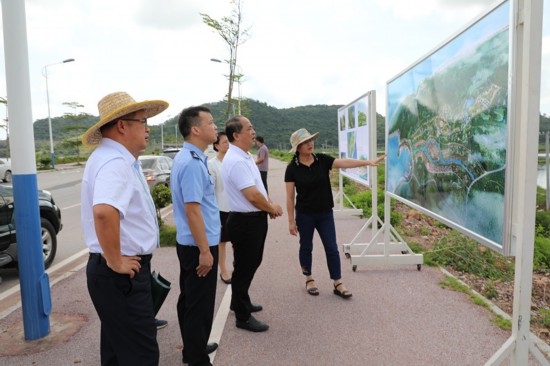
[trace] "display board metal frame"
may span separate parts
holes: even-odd
[[[515,136],[514,125],[510,122],[515,113],[515,84],[510,76],[514,67],[513,52],[513,31],[510,26],[510,11],[505,11],[509,3],[503,0],[498,2],[459,31],[388,82],[387,95],[386,147],[389,154],[386,172],[387,194],[396,199],[438,220],[488,247],[505,255],[513,254],[510,228],[512,183],[514,170],[513,149]],[[500,102],[491,106],[487,113],[497,113],[506,108],[505,118],[506,125],[499,130],[504,136],[497,136],[495,142],[490,142],[498,147],[486,154],[473,150],[471,146],[482,146],[477,139],[484,139],[494,132],[492,119],[486,125],[487,130],[478,133],[476,123],[485,118],[485,103],[492,103],[491,97]],[[471,80],[486,72],[495,72],[488,77],[484,87],[491,87],[470,96],[472,105],[463,103],[464,94],[454,98],[452,92],[457,88],[450,87],[449,79],[458,80],[454,75],[460,72],[472,72]],[[501,62],[500,69],[493,69],[479,56],[496,55],[494,59],[503,60],[498,52],[491,54],[488,50],[496,44],[508,50],[506,64]],[[402,145],[410,152],[410,174],[406,185],[395,182],[399,168],[403,169]],[[473,219],[474,215],[492,196],[499,197],[493,204],[501,203],[502,211],[497,206],[491,209],[491,217],[487,224],[480,224],[486,217]],[[407,116],[399,115],[396,105],[401,107],[401,111],[410,110],[409,116],[417,115],[417,125],[407,125],[400,122],[405,129],[389,136],[393,125]],[[410,80],[415,84],[416,90],[410,96],[395,103],[395,93],[401,92],[400,87],[409,88]],[[501,187],[498,193],[472,189],[481,183],[491,187]],[[461,130],[469,128],[469,140],[458,143],[453,136],[467,136]],[[495,27],[493,38],[485,39],[485,29]],[[464,114],[468,119],[459,126],[454,120]],[[503,179],[502,185],[493,186],[493,176]],[[436,105],[437,113],[425,107],[431,103]],[[415,137],[409,141],[401,136],[402,132]],[[423,166],[416,161],[421,154],[425,156]],[[493,84],[497,74],[504,85]],[[475,86],[465,83],[462,87],[477,90]],[[508,44],[502,41],[506,31],[508,31]],[[398,142],[397,155],[394,154],[396,137]],[[434,170],[439,171],[437,180],[429,177],[435,176]],[[502,68],[508,71],[508,77],[502,75]],[[455,193],[456,186],[461,187],[462,193]],[[498,156],[489,162],[492,153]],[[445,137],[445,130],[453,131]],[[471,166],[479,170],[471,173]],[[475,200],[483,194],[484,200]],[[506,159],[501,157],[503,151]]]
[[[507,360],[510,365],[520,366],[529,364],[529,353],[542,365],[549,365],[548,360],[536,346],[530,331],[535,219],[536,207],[536,187],[538,144],[531,143],[538,140],[539,127],[542,27],[543,0],[505,0],[496,2],[489,10],[472,21],[468,26],[451,38],[453,39],[497,8],[505,4],[509,6],[509,27],[508,126],[506,168],[505,211],[503,223],[503,239],[500,245],[478,235],[427,210],[422,207],[391,193],[386,195],[386,207],[389,207],[390,196],[443,222],[494,250],[507,255],[515,255],[514,299],[512,321],[512,335],[487,362],[486,366],[500,365]],[[386,210],[385,221],[389,220],[388,210]]]
[[[368,185],[372,192],[372,212],[371,216],[354,237],[350,243],[342,245],[346,257],[350,259],[353,271],[356,271],[358,265],[375,266],[393,264],[408,264],[417,265],[419,271],[423,262],[423,255],[414,253],[399,234],[391,225],[389,219],[382,221],[377,212],[378,201],[377,196],[377,166],[369,166],[368,180],[358,179],[356,174],[351,174],[340,171],[340,177],[344,175],[360,184]],[[367,99],[368,111],[367,123],[368,133],[368,154],[367,159],[374,159],[377,153],[376,124],[376,93],[373,89],[339,110],[339,133],[341,132],[340,123],[341,112],[360,101]],[[359,243],[360,238],[370,227],[372,235],[367,243]],[[390,206],[386,203],[388,199],[386,194],[385,214],[389,215]]]
[[[347,138],[347,133],[352,133],[356,136],[358,128],[367,134],[368,142],[368,152],[365,160],[368,160],[372,154],[372,134],[371,123],[373,116],[371,112],[371,95],[374,95],[375,91],[369,91],[345,106],[339,108],[337,114],[339,158],[344,158],[351,157],[346,153],[342,156],[343,145],[347,146],[347,140],[345,145],[342,141],[342,138]],[[358,178],[356,174],[352,174],[344,169],[339,169],[339,189],[334,198],[335,206],[334,213],[335,217],[355,216],[359,216],[363,214],[363,210],[357,208],[344,192],[343,185],[343,178],[344,176],[353,180],[360,184],[372,187],[372,182],[370,178],[372,174],[371,170],[367,167],[368,180]],[[359,110],[357,104],[364,101],[367,105],[366,126],[359,126],[359,118],[355,118],[356,112],[359,116]],[[350,119],[349,112],[353,109],[353,122]],[[352,131],[348,127],[350,123],[353,123]],[[345,206],[346,201],[351,208]],[[374,122],[376,119],[376,113],[374,113]],[[356,138],[354,138],[354,144],[357,144]]]
[[[543,0],[511,0],[510,14],[513,57],[513,66],[512,75],[516,105],[514,120],[516,138],[513,150],[515,169],[513,177],[510,232],[512,253],[515,254],[514,295],[512,322],[512,335],[487,362],[486,366],[501,365],[504,361],[509,360],[510,365],[528,365],[530,352],[542,365],[549,365],[548,360],[536,346],[530,331],[531,304],[533,271],[534,240],[536,205],[536,186],[538,151],[538,144],[533,144],[533,141],[538,141],[540,116],[540,94]]]

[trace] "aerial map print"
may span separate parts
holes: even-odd
[[[504,201],[507,136],[509,38],[509,6],[507,1],[445,45],[400,76],[388,83],[388,144],[387,191],[397,197],[413,203],[457,226],[464,228],[464,232],[475,239],[488,240],[498,244],[503,242]]]

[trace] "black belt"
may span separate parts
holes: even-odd
[[[150,262],[152,258],[152,254],[148,254],[144,255],[136,255],[141,258],[141,259],[140,263],[143,264],[149,263]],[[90,259],[95,259],[93,260],[101,261],[102,258],[103,260],[103,257],[101,253],[90,253]]]
[[[235,212],[231,211],[230,214],[247,217],[263,217],[267,215],[267,212],[263,211],[242,212]]]

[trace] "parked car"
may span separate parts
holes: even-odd
[[[175,155],[182,149],[180,148],[166,148],[165,150],[164,148],[162,155],[165,156],[170,157],[168,158],[174,159]]]
[[[13,189],[11,185],[0,185],[0,268],[5,267],[16,267],[18,259],[17,252]],[[55,258],[57,247],[57,235],[62,228],[61,213],[50,192],[42,190],[38,191],[41,226],[42,248],[45,268],[49,267]]]
[[[170,186],[170,176],[173,160],[167,156],[146,155],[138,157],[142,165],[142,169],[148,184],[149,188],[152,190],[155,186],[160,185]]]
[[[9,160],[5,159],[0,159],[0,179],[4,182],[12,182],[12,176],[11,163]]]

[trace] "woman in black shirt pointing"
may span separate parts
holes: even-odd
[[[313,236],[315,229],[318,232],[325,250],[330,277],[334,282],[334,294],[344,298],[349,298],[353,295],[342,282],[340,257],[337,245],[334,218],[332,209],[334,205],[329,175],[331,169],[360,167],[369,165],[376,166],[384,159],[386,154],[372,160],[337,159],[324,154],[314,154],[314,142],[318,137],[320,133],[310,134],[307,130],[302,128],[292,134],[290,140],[292,147],[290,152],[296,154],[287,167],[285,175],[287,198],[287,208],[289,219],[289,233],[295,236],[299,235],[300,240],[299,259],[303,274],[306,276],[306,290],[309,295],[317,296],[319,292],[312,276],[312,262]]]

